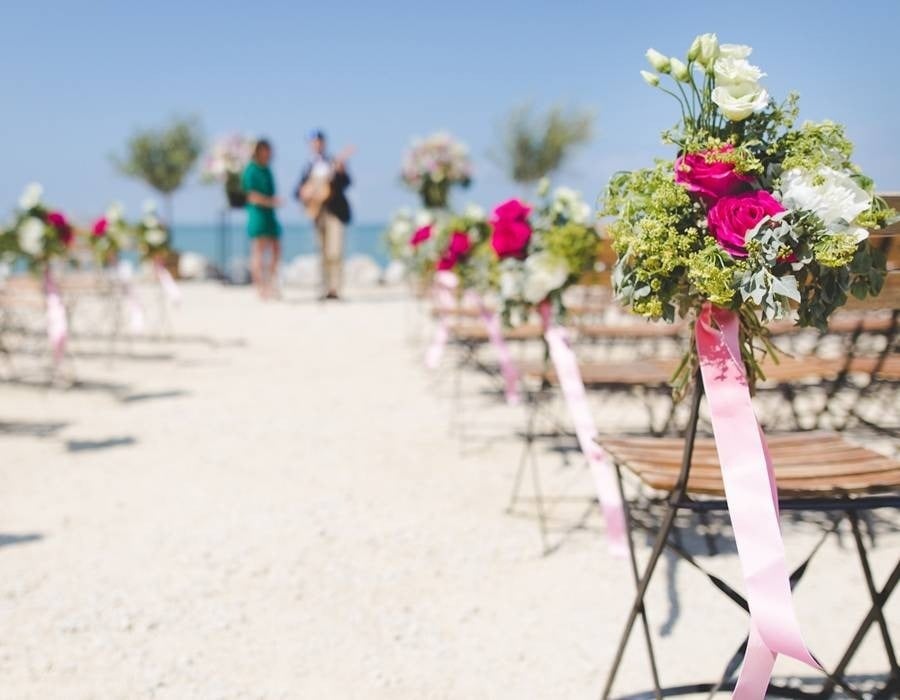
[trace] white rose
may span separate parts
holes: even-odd
[[[414,221],[416,228],[421,228],[430,225],[434,223],[434,217],[429,211],[425,210],[421,210],[416,213]]]
[[[690,76],[690,72],[686,64],[674,57],[670,59],[671,75],[680,82],[689,82]]]
[[[105,217],[108,223],[112,224],[120,222],[123,218],[124,214],[124,208],[122,204],[118,202],[113,202],[106,211]]]
[[[712,93],[712,100],[719,108],[725,117],[732,121],[741,121],[747,118],[752,114],[761,111],[767,107],[770,98],[766,90],[755,84],[717,86]]]
[[[741,85],[750,83],[755,85],[765,74],[758,67],[751,64],[746,60],[742,58],[736,58],[726,57],[717,59],[714,65],[714,72],[716,79],[718,85]]]
[[[501,297],[505,299],[516,299],[520,297],[522,286],[522,271],[517,267],[502,270],[499,281]]]
[[[528,302],[536,304],[546,299],[549,294],[563,286],[569,275],[569,269],[565,263],[546,251],[542,251],[530,256],[525,260],[525,279],[523,295]]]
[[[27,211],[39,205],[43,194],[43,186],[34,182],[27,185],[19,199],[19,206],[22,210]]]
[[[652,87],[657,87],[659,84],[659,77],[655,74],[641,69],[640,73],[645,82]]]
[[[166,240],[166,235],[165,231],[159,228],[151,228],[145,232],[145,239],[151,246],[158,246],[164,244]]]
[[[696,37],[691,46],[688,53],[689,60],[696,60],[704,66],[709,67],[719,54],[719,47],[717,35],[713,33],[706,33]]]
[[[476,204],[468,204],[464,211],[464,216],[467,218],[477,220],[483,220],[485,217],[485,213],[483,208]]]
[[[19,248],[25,253],[32,256],[37,256],[43,251],[43,241],[45,234],[45,225],[41,220],[35,217],[29,217],[22,222],[18,229],[17,234]]]
[[[645,56],[652,67],[656,70],[663,73],[668,73],[670,69],[670,59],[666,56],[654,49],[651,48],[646,51]]]
[[[719,56],[723,57],[743,59],[747,58],[752,53],[752,49],[750,46],[737,44],[721,44],[719,47]]]
[[[860,214],[868,210],[872,204],[872,196],[859,186],[850,175],[824,166],[815,172],[808,172],[795,168],[782,175],[782,203],[790,209],[811,211],[820,218],[828,229],[835,233],[848,233],[854,235],[858,241],[865,240],[869,233],[865,229],[853,223]]]

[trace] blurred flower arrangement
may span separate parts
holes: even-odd
[[[168,229],[158,216],[156,202],[149,200],[143,204],[143,213],[141,219],[134,225],[133,230],[136,241],[137,247],[143,260],[149,260],[155,262],[164,262],[171,252],[171,243]]]
[[[590,208],[576,191],[562,186],[549,193],[549,181],[540,183],[538,193],[543,202],[535,209],[516,199],[511,199],[495,208],[490,219],[491,231],[490,244],[498,261],[498,287],[505,321],[516,324],[535,307],[546,301],[551,303],[558,314],[564,311],[562,299],[564,290],[594,268],[600,240],[597,230],[592,224]]]
[[[613,279],[617,296],[637,314],[668,321],[695,314],[706,301],[740,314],[743,351],[752,382],[759,370],[752,341],[760,338],[763,350],[772,352],[764,324],[796,313],[799,325],[825,328],[830,314],[846,302],[849,293],[860,298],[878,293],[884,281],[884,255],[867,245],[867,230],[884,226],[894,213],[874,193],[874,185],[851,160],[853,148],[841,125],[828,121],[796,125],[799,98],[795,93],[777,105],[759,83],[765,74],[749,62],[750,46],[721,44],[713,33],[697,36],[683,61],[649,49],[646,55],[655,72],[641,71],[645,82],[677,99],[682,116],[678,126],[663,133],[663,141],[678,148],[674,161],[658,161],[655,167],[614,175],[606,193],[602,215],[615,217],[609,228],[618,257]],[[676,382],[676,387],[685,383],[688,362]]]
[[[133,236],[131,228],[124,218],[124,211],[122,205],[118,203],[112,203],[103,216],[94,221],[87,236],[87,240],[98,264],[102,266],[114,264],[117,260],[119,252],[132,246]]]
[[[401,176],[404,183],[420,195],[423,206],[427,208],[446,208],[449,202],[450,191],[453,186],[469,187],[471,181],[472,169],[467,147],[445,132],[438,132],[424,139],[418,139],[413,141],[403,160]]]
[[[246,202],[246,196],[241,187],[241,174],[251,158],[255,141],[248,137],[238,134],[229,134],[216,140],[203,160],[200,176],[202,181],[209,184],[214,183],[220,183],[224,185],[225,192],[230,206],[235,207],[243,207]]]
[[[3,242],[0,248],[8,257],[19,258],[25,261],[31,270],[36,271],[43,269],[54,259],[66,257],[75,240],[75,229],[62,212],[53,209],[43,202],[43,188],[36,182],[27,186],[19,200],[12,225],[2,233]]]

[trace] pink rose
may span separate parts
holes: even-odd
[[[514,257],[522,257],[532,234],[532,230],[527,218],[531,211],[530,207],[516,199],[511,199],[496,207],[492,214],[490,221],[493,229],[491,240],[491,245],[499,258]]]
[[[73,241],[73,229],[65,217],[61,212],[54,211],[48,213],[46,217],[47,223],[54,228],[63,244],[67,246]]]
[[[733,163],[723,162],[714,158],[718,154],[734,151],[730,143],[719,148],[699,153],[691,153],[678,157],[675,162],[675,181],[690,191],[698,194],[709,202],[724,196],[737,194],[747,189],[748,183],[752,180],[750,176],[736,172]]]
[[[456,231],[453,232],[447,249],[444,254],[438,262],[437,267],[438,270],[450,270],[455,267],[462,258],[470,252],[471,248],[471,242],[467,233]]]
[[[101,237],[105,235],[108,227],[108,222],[106,218],[102,217],[95,222],[92,228],[92,232],[93,236],[97,237]]]
[[[432,233],[432,229],[431,225],[427,225],[420,228],[414,232],[410,240],[410,245],[415,248],[430,238]]]
[[[709,231],[723,248],[734,257],[746,257],[746,235],[764,219],[787,210],[768,192],[760,190],[720,198],[709,210],[707,219]]]

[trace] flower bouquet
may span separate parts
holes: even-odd
[[[118,203],[113,203],[102,217],[98,218],[92,225],[88,235],[88,243],[99,265],[106,266],[116,263],[121,250],[128,248],[132,241],[133,235],[132,230],[123,217],[123,207]]]
[[[155,202],[149,200],[144,203],[142,217],[133,227],[138,250],[141,256],[142,260],[146,260],[164,263],[171,253],[170,236],[168,229],[158,216]]]
[[[642,71],[645,82],[673,97],[680,104],[681,122],[663,133],[663,141],[678,149],[674,160],[659,160],[654,167],[614,175],[606,193],[602,214],[615,217],[609,228],[618,257],[613,282],[618,298],[634,312],[655,319],[694,318],[706,303],[739,315],[742,358],[747,365],[751,387],[760,372],[754,350],[774,352],[766,333],[767,322],[793,315],[800,325],[825,329],[830,314],[846,302],[849,293],[860,298],[878,293],[884,281],[884,256],[866,243],[867,230],[885,225],[893,213],[873,192],[873,184],[851,160],[852,146],[840,125],[827,121],[797,125],[798,97],[795,93],[777,105],[759,83],[765,74],[749,62],[750,46],[719,44],[715,34],[704,34],[695,39],[684,61],[649,49],[646,56],[656,72]],[[676,388],[684,387],[697,358],[692,352],[674,380]]]
[[[201,181],[208,183],[223,183],[229,205],[233,208],[242,208],[246,203],[246,195],[241,186],[241,174],[252,156],[254,141],[248,137],[238,134],[232,134],[219,138],[214,144],[204,160],[201,170]]]
[[[543,302],[549,302],[557,313],[564,312],[563,291],[595,266],[600,240],[597,230],[590,222],[590,208],[576,191],[565,187],[558,187],[549,195],[549,183],[543,182],[538,191],[543,200],[536,210],[514,198],[495,208],[490,221],[492,229],[490,243],[498,261],[499,293],[506,322],[516,323]]]
[[[420,195],[424,208],[447,208],[451,186],[458,185],[464,188],[470,186],[472,169],[467,147],[454,139],[447,132],[439,132],[421,140],[414,140],[403,161],[401,176],[404,183]]]
[[[884,256],[867,244],[868,229],[883,227],[893,214],[851,158],[853,149],[841,126],[830,121],[797,125],[798,98],[794,93],[777,105],[760,83],[765,74],[749,62],[750,46],[720,44],[713,33],[696,37],[683,61],[650,49],[646,55],[656,72],[642,71],[645,82],[677,99],[682,116],[676,127],[663,133],[664,142],[677,147],[675,159],[611,178],[602,213],[615,217],[609,229],[617,255],[613,281],[618,297],[637,314],[671,321],[680,316],[692,319],[695,341],[674,383],[684,387],[689,376],[697,377],[690,430],[694,432],[701,393],[705,393],[726,500],[745,581],[751,627],[741,673],[733,698],[764,698],[776,657],[782,653],[817,669],[819,664],[805,645],[792,603],[790,577],[780,533],[778,491],[773,465],[750,396],[759,369],[757,351],[772,352],[766,325],[776,319],[792,317],[801,325],[826,329],[829,316],[852,296],[878,295],[884,281]],[[690,439],[685,441],[686,470],[689,466]]]
[[[4,246],[10,254],[25,261],[32,271],[46,270],[52,260],[66,257],[75,240],[75,229],[61,212],[52,209],[42,202],[43,188],[38,183],[32,183],[26,187],[18,202],[19,206],[12,225],[5,235],[7,242]]]

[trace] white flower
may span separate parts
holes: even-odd
[[[145,199],[142,204],[142,210],[144,214],[155,214],[157,210],[157,204],[155,200],[151,199]]]
[[[43,251],[43,241],[45,234],[45,225],[41,220],[35,217],[29,217],[22,222],[18,229],[17,234],[19,248],[25,253],[32,256],[37,256]]]
[[[485,212],[483,208],[476,204],[469,203],[465,208],[463,213],[466,218],[477,220],[483,220],[485,217]]]
[[[518,264],[514,267],[508,267],[501,271],[499,282],[501,297],[505,299],[516,299],[520,297],[522,288],[523,278],[523,273]]]
[[[27,211],[39,205],[43,194],[43,186],[34,182],[27,185],[19,199],[19,206],[22,210]]]
[[[640,71],[642,77],[646,83],[652,87],[657,87],[659,84],[659,77],[655,74],[644,70]]]
[[[145,232],[145,239],[147,243],[153,246],[158,246],[164,244],[166,240],[166,235],[165,231],[159,228],[151,228]]]
[[[782,176],[782,203],[790,209],[810,211],[820,218],[828,229],[835,233],[849,233],[856,237],[857,241],[863,241],[869,233],[863,228],[853,223],[860,214],[868,210],[872,203],[872,196],[859,186],[849,174],[827,167],[823,167],[814,172],[806,172],[796,168],[789,171]]]
[[[569,270],[564,261],[560,260],[547,251],[541,251],[528,257],[525,261],[525,280],[523,295],[527,302],[536,304],[546,299],[549,294],[563,286],[569,276]]]
[[[664,73],[668,73],[670,69],[670,59],[666,56],[652,48],[651,48],[646,51],[645,55],[648,61],[655,70]]]
[[[757,85],[748,83],[741,85],[717,86],[712,93],[712,100],[719,108],[726,118],[732,121],[741,121],[747,118],[752,114],[761,111],[767,107],[770,98],[767,91]]]
[[[108,208],[104,217],[107,219],[108,224],[114,224],[119,222],[123,219],[124,213],[124,208],[122,204],[118,202],[113,202]]]
[[[689,82],[690,76],[690,72],[686,64],[674,57],[670,59],[671,75],[680,82]]]
[[[714,66],[714,72],[716,79],[718,85],[733,85],[756,84],[765,74],[758,67],[751,64],[745,59],[741,58],[724,57],[716,60]]]
[[[750,46],[737,44],[721,44],[719,47],[719,56],[722,57],[742,59],[747,58],[752,53],[752,49]]]
[[[719,47],[717,35],[713,33],[706,33],[696,37],[691,46],[688,53],[689,60],[696,60],[702,65],[706,67],[710,67],[719,54]]]
[[[425,226],[428,226],[434,223],[434,217],[429,211],[425,210],[421,210],[416,212],[414,223],[415,223],[416,228],[421,228]]]

